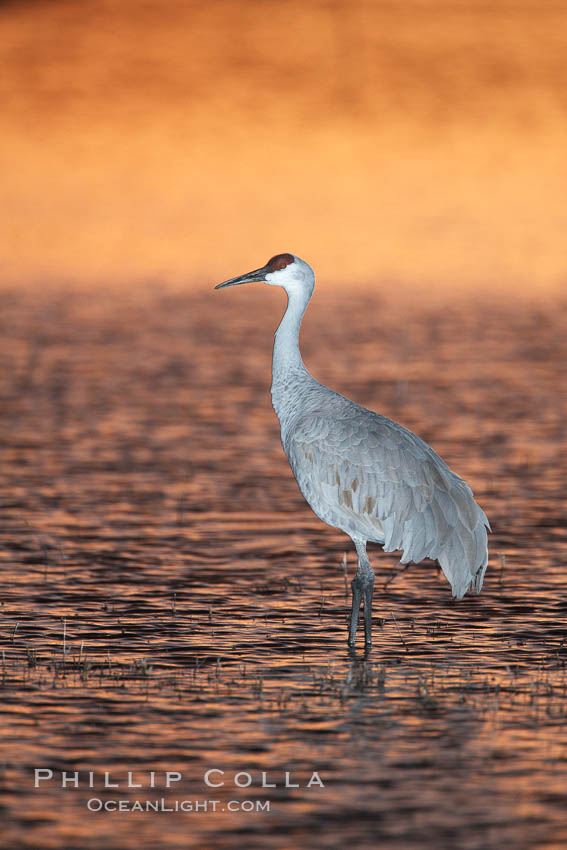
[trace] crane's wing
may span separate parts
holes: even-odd
[[[490,527],[485,514],[475,501],[470,487],[449,468],[430,446],[406,428],[386,418],[353,404],[351,409],[330,415],[323,410],[309,412],[297,418],[283,439],[283,444],[299,486],[314,511],[327,523],[383,544],[385,551],[403,550],[402,563],[418,562],[427,557],[437,559],[457,598],[461,598],[471,586],[480,593],[487,564],[487,531]]]

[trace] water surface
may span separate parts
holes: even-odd
[[[116,292],[4,291],[0,324],[1,462],[0,729],[2,822],[5,845],[14,848],[135,848],[141,840],[155,848],[247,847],[560,848],[567,842],[567,698],[565,673],[567,532],[565,359],[567,354],[565,310],[525,303],[451,302],[449,306],[386,300],[378,293],[318,292],[305,322],[303,347],[306,364],[320,380],[418,431],[471,483],[494,528],[483,594],[455,602],[437,566],[429,562],[400,571],[394,556],[369,547],[377,573],[373,651],[347,651],[348,605],[342,553],[346,552],[350,578],[356,562],[348,538],[321,523],[304,503],[283,455],[269,395],[272,332],[282,311],[281,293],[257,286],[226,293],[181,294],[149,286]],[[94,796],[103,800],[219,800],[217,812],[88,813],[86,802]],[[60,780],[32,789],[35,767],[120,777],[121,789],[61,788]],[[270,812],[227,811],[230,800],[270,802]],[[226,786],[208,789],[202,777],[210,767],[225,770]],[[171,790],[163,788],[165,770],[182,772],[184,780]],[[250,788],[237,788],[232,777],[241,770],[253,776]],[[123,788],[128,771],[134,771],[143,790]],[[325,786],[305,786],[315,770]],[[150,770],[158,776],[156,789],[147,789]],[[262,771],[277,788],[261,788]],[[285,770],[299,787],[284,788]]]

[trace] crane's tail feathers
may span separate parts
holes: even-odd
[[[438,556],[438,560],[443,572],[451,585],[453,596],[461,599],[469,589],[473,589],[480,594],[488,563],[487,530],[489,524],[479,521],[472,532],[463,527],[455,530]]]
[[[435,502],[430,503],[429,511],[414,514],[406,523],[396,522],[396,516],[386,517],[382,522],[384,537],[384,548],[385,552],[403,549],[401,563],[419,562],[426,557],[437,559],[445,576],[451,585],[453,596],[461,599],[470,588],[480,593],[488,562],[487,531],[490,527],[484,513],[472,498],[470,491],[463,486],[457,495],[466,497],[460,502],[455,501],[460,512],[455,507],[451,512],[452,502],[440,499],[444,494],[436,494],[441,507]],[[447,515],[452,522],[447,522]]]
[[[486,557],[485,561],[472,580],[471,587],[475,590],[477,594],[481,592],[482,587],[485,573],[487,568],[488,562],[488,557]]]

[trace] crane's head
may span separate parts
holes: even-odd
[[[288,294],[295,293],[300,293],[309,298],[313,290],[314,284],[314,273],[310,266],[298,257],[289,253],[274,255],[263,267],[226,281],[216,286],[217,289],[253,282],[260,282],[284,288]]]

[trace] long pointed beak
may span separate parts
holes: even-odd
[[[266,266],[250,272],[226,281],[215,286],[215,289],[219,289],[253,282],[265,282],[265,276],[267,272]]]

